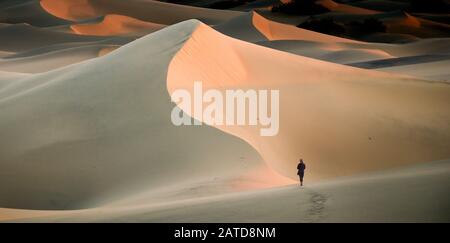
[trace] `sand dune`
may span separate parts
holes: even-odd
[[[5,23],[27,23],[36,26],[42,27],[67,24],[70,22],[56,17],[48,13],[48,12],[41,8],[39,0],[9,0],[7,1],[2,1],[8,3],[5,5],[0,5],[0,22]]]
[[[66,49],[82,47],[95,45],[104,46],[120,46],[125,44],[135,39],[132,37],[119,37],[109,38],[97,41],[79,42],[66,42],[54,44],[46,45],[23,51],[19,52],[12,53],[2,58],[6,59],[28,57],[45,54]]]
[[[364,0],[360,1],[352,2],[347,3],[353,6],[360,7],[365,9],[369,9],[379,11],[395,11],[395,10],[404,8],[408,6],[407,2],[396,1],[386,0]]]
[[[391,18],[387,18],[383,20],[383,21],[387,28],[386,31],[390,33],[410,34],[419,37],[424,38],[428,38],[435,37],[433,38],[442,37],[448,37],[448,33],[450,32],[450,25],[449,25],[415,17],[407,13],[403,13],[399,15]]]
[[[0,51],[0,58],[8,56],[14,54],[14,52]]]
[[[122,47],[108,55],[64,68],[23,78],[0,90],[0,125],[3,139],[0,150],[2,171],[9,174],[0,176],[2,197],[1,205],[14,208],[70,209],[95,206],[153,188],[158,189],[192,180],[210,180],[215,177],[225,185],[232,185],[232,179],[265,165],[256,152],[257,150],[269,166],[287,177],[295,178],[292,168],[299,155],[315,163],[309,174],[310,179],[328,178],[448,157],[449,133],[447,107],[450,87],[444,84],[405,79],[391,75],[333,64],[277,51],[227,37],[196,21],[188,21],[161,30]],[[176,127],[172,125],[167,114],[173,106],[166,91],[165,70],[169,92],[173,89],[192,85],[191,80],[203,80],[205,87],[219,87],[278,88],[282,94],[280,133],[274,137],[259,137],[255,128],[217,127],[232,136],[210,127]],[[7,191],[7,185],[16,184],[15,191]],[[33,171],[28,170],[28,163],[36,164]],[[127,74],[127,81],[116,78]],[[174,165],[166,161],[184,161]],[[129,65],[123,67],[122,60],[127,60]],[[415,140],[406,139],[412,132]],[[162,138],[155,143],[154,137]],[[186,141],[199,141],[194,144]],[[250,143],[256,150],[243,141]]]
[[[412,43],[400,44],[377,44],[375,43],[370,45],[384,50],[392,55],[400,57],[403,56],[428,55],[426,54],[438,54],[449,53],[450,43],[450,38],[434,38],[430,39],[426,39],[418,41]]]
[[[334,2],[333,0],[321,0],[317,1],[317,3],[334,12],[341,12],[351,14],[374,14],[379,13],[378,11],[362,8],[349,5],[341,3]]]
[[[396,66],[380,68],[379,70],[386,72],[395,73],[413,76],[414,77],[418,77],[426,79],[435,80],[439,81],[450,82],[450,71],[448,68],[450,63],[450,59],[448,58],[445,60],[431,62],[427,62]]]
[[[450,127],[449,38],[428,38],[447,36],[448,24],[434,22],[442,15],[427,19],[401,12],[382,12],[396,4],[382,0],[370,0],[346,4],[328,0],[319,1],[331,11],[315,17],[349,21],[373,17],[387,25],[387,33],[368,34],[364,40],[412,41],[406,44],[387,44],[353,40],[320,33],[272,21],[253,11],[245,12],[209,9],[145,0],[11,0],[0,4],[0,221],[15,222],[334,222],[444,222],[449,220]],[[169,95],[179,87],[192,91],[193,81],[203,81],[203,89],[274,89],[280,92],[280,132],[272,137],[260,137],[261,126],[228,126],[211,124],[202,126],[174,126],[169,115],[176,105]],[[300,157],[307,162],[306,188],[297,188],[296,164]],[[267,8],[265,14],[297,24],[305,20],[305,16],[283,16],[269,13]],[[270,0],[249,3],[237,8],[251,10],[274,3]],[[184,111],[200,121],[200,115]],[[377,6],[372,10],[365,9],[365,5]]]
[[[406,44],[391,44],[371,43],[351,40],[318,33],[287,25],[277,23],[269,20],[254,12],[237,17],[214,27],[218,31],[229,36],[275,49],[313,58],[332,62],[345,64],[377,60],[390,59],[400,57],[410,57],[434,54],[441,54],[450,48],[448,38],[442,38],[426,39]]]
[[[433,62],[445,60],[450,60],[450,54],[429,54],[427,55],[418,55],[414,56],[414,55],[410,56],[394,58],[389,58],[371,61],[365,61],[351,64],[352,66],[364,68],[368,69],[372,69],[390,67],[406,65],[418,64],[423,63]]]
[[[293,26],[272,21],[262,16],[256,12],[253,11],[234,18],[221,24],[214,26],[215,29],[222,33],[232,37],[254,43],[263,41],[290,40],[295,40],[312,41],[322,43],[359,43],[355,41],[311,31]]]
[[[117,48],[119,46],[107,45],[88,45],[79,47],[68,48],[31,56],[5,59],[0,59],[0,70],[4,71],[26,73],[35,73],[44,72],[61,67],[93,58],[103,55]],[[39,66],[35,64],[39,62]]]
[[[231,37],[271,48],[288,52],[295,54],[336,63],[345,63],[360,62],[390,58],[395,57],[390,52],[400,55],[409,55],[411,49],[416,48],[404,48],[399,45],[381,45],[357,41],[336,37],[307,30],[288,25],[277,23],[267,19],[255,12],[252,12],[247,14],[237,17],[219,25],[213,26],[216,30]],[[423,49],[423,45],[414,44],[421,48],[413,52],[417,52]],[[401,53],[396,49],[409,49]],[[445,43],[439,42],[440,45],[448,45]],[[430,50],[424,50],[421,52],[427,52]]]
[[[321,32],[333,34],[364,41],[388,43],[401,43],[412,42],[418,39],[425,38],[442,38],[449,37],[450,27],[447,23],[434,21],[423,18],[418,15],[415,16],[400,9],[394,11],[380,12],[374,12],[369,14],[359,13],[357,11],[351,12],[340,11],[334,10],[329,12],[308,17],[304,15],[303,19],[298,19],[296,23],[290,23],[302,26]],[[335,26],[327,26],[331,24]]]
[[[446,24],[450,24],[450,15],[448,14],[440,14],[422,13],[414,13],[413,15],[423,19],[431,20],[432,21]]]
[[[350,64],[361,63],[356,67],[371,68],[371,63],[390,63],[394,66],[395,60],[403,60],[412,64],[428,60],[421,57],[431,56],[442,56],[447,55],[450,45],[448,38],[438,38],[434,39],[427,39],[405,44],[388,44],[363,42],[353,43],[325,43],[318,41],[287,40],[269,41],[264,41],[256,42],[256,44],[295,54],[336,63]]]
[[[425,222],[448,222],[448,216],[450,199],[448,189],[450,170],[450,162],[447,160],[413,166],[407,168],[333,180],[309,186],[308,188],[300,189],[296,186],[290,186],[258,191],[206,197],[195,200],[174,200],[169,203],[151,203],[154,197],[149,197],[146,203],[134,202],[130,205],[118,205],[102,207],[97,209],[70,211],[49,211],[6,209],[0,209],[0,221],[13,222],[283,222]]]
[[[24,78],[29,76],[29,74],[19,73],[12,72],[8,72],[0,71],[0,90],[13,83],[20,79]]]
[[[105,38],[101,37],[87,36],[82,36],[74,34],[66,33],[36,28],[27,24],[15,24],[0,28],[0,36],[3,36],[0,39],[0,50],[5,51],[17,52],[21,51],[25,51],[44,46],[49,45],[61,43],[80,42],[87,42],[104,40]]]
[[[393,56],[384,50],[375,46],[371,46],[370,44],[364,45],[349,46],[337,44],[330,45],[325,43],[307,41],[287,40],[283,40],[279,41],[265,41],[257,42],[256,44],[267,47],[299,55],[336,63],[344,64],[358,62],[365,62],[373,60],[380,60],[388,58],[393,58]]]
[[[244,127],[217,126],[218,128],[242,138],[253,146],[270,166],[280,173],[288,177],[295,178],[295,160],[299,157],[315,161],[314,168],[309,171],[311,177],[318,179],[380,169],[417,162],[441,159],[449,156],[449,124],[450,114],[446,108],[449,101],[450,86],[446,84],[407,79],[388,74],[343,66],[280,52],[233,39],[213,31],[205,25],[201,25],[172,61],[168,73],[168,90],[172,91],[181,87],[192,90],[194,80],[202,80],[205,88],[230,89],[243,87],[255,89],[268,88],[280,89],[281,96],[280,105],[280,133],[274,137],[260,137],[258,128]],[[412,141],[408,139],[412,132],[416,139]],[[279,63],[286,64],[281,67]]]
[[[317,59],[338,63],[350,63],[356,61],[364,61],[384,59],[394,57],[384,51],[375,49],[354,49],[352,50],[341,50],[325,54]]]
[[[165,27],[165,25],[150,23],[126,16],[110,14],[105,16],[103,20],[99,23],[79,24],[72,25],[71,28],[75,33],[84,35],[103,36],[126,35],[126,34],[135,35],[139,35],[141,36],[155,31],[161,29]]]
[[[8,139],[0,139],[0,193],[0,205],[4,207],[42,209],[70,209],[95,206],[145,190],[161,188],[175,184],[185,184],[190,180],[225,180],[264,165],[256,151],[240,139],[207,126],[197,127],[177,127],[172,124],[168,115],[173,107],[167,91],[165,74],[170,60],[198,25],[198,21],[188,21],[161,30],[122,47],[108,55],[49,72],[26,77],[0,90],[0,137]],[[15,184],[14,191],[8,189],[11,184]],[[123,60],[127,60],[127,65],[123,65]],[[34,170],[28,169],[31,163]]]
[[[389,33],[376,33],[365,36],[362,40],[365,41],[379,43],[397,43],[395,44],[412,43],[421,40],[421,38],[415,36],[410,34]]]
[[[347,39],[324,34],[303,29],[290,25],[278,23],[267,19],[256,13],[253,13],[253,24],[267,39],[272,40],[310,40],[320,42],[336,42],[357,43],[357,41]]]
[[[194,18],[209,24],[217,24],[242,14],[239,12],[224,10],[218,10],[201,8],[167,3],[150,0],[131,0],[126,2],[119,0],[41,0],[40,5],[49,13],[60,18],[70,20],[81,20],[111,14],[123,15],[149,22],[154,23],[167,25]]]
[[[233,18],[223,23],[213,26],[218,31],[231,37],[254,43],[261,41],[267,41],[268,39],[265,35],[258,30],[254,24],[254,19],[262,18],[257,13],[252,11],[242,15]]]

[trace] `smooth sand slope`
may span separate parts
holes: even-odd
[[[217,126],[218,128],[242,138],[251,144],[262,156],[269,165],[287,177],[296,178],[294,169],[299,156],[314,162],[314,167],[309,170],[310,176],[315,179],[346,175],[359,172],[381,169],[417,162],[431,161],[447,158],[450,154],[450,112],[447,108],[450,101],[450,86],[446,84],[404,78],[395,75],[349,67],[321,61],[273,50],[230,38],[215,31],[202,24],[171,62],[168,74],[168,88],[170,92],[181,87],[192,91],[194,81],[202,80],[204,89],[213,88],[221,90],[230,89],[280,89],[280,133],[273,137],[261,137],[256,127]]]
[[[257,191],[207,197],[190,200],[173,198],[176,194],[155,195],[149,196],[143,201],[134,200],[122,205],[109,205],[97,209],[70,211],[37,211],[6,209],[0,209],[0,221],[21,222],[448,222],[450,218],[450,202],[448,185],[450,181],[450,161],[446,160],[413,166],[406,168],[333,180],[322,183],[311,185],[301,189],[297,185]],[[165,197],[166,203],[150,203],[159,196]],[[172,199],[167,204],[167,198]]]
[[[97,41],[77,42],[67,42],[45,45],[41,46],[30,49],[26,49],[25,51],[14,52],[10,52],[3,57],[2,58],[6,60],[11,59],[44,55],[50,53],[67,49],[79,48],[91,46],[106,46],[104,47],[113,46],[121,46],[135,39],[134,37],[121,36],[121,37],[106,38]]]
[[[275,41],[265,41],[257,42],[256,44],[278,50],[298,55],[326,61],[336,63],[344,64],[365,62],[377,60],[381,60],[395,58],[392,54],[382,48],[368,44],[349,45],[336,43],[332,44],[325,43],[314,41],[290,40],[279,40]]]
[[[262,41],[267,41],[268,39],[265,34],[258,30],[254,24],[254,19],[257,19],[259,14],[253,11],[249,12],[233,18],[220,24],[214,26],[214,29],[224,34],[234,38],[254,43]]]
[[[108,52],[113,50],[119,46],[115,45],[95,44],[93,45],[89,45],[58,50],[44,53],[46,54],[41,54],[23,57],[0,59],[0,70],[9,72],[32,73],[44,72],[93,58],[106,54]]]
[[[0,90],[0,162],[0,193],[0,205],[4,207],[38,209],[69,209],[94,206],[144,190],[159,189],[172,185],[184,184],[190,181],[213,180],[226,181],[265,166],[254,149],[240,139],[207,126],[195,127],[191,126],[175,127],[170,120],[170,113],[173,107],[166,86],[166,75],[167,67],[172,58],[198,25],[198,21],[187,21],[154,33],[122,47],[108,55],[47,73],[37,74],[18,80]],[[123,65],[123,60],[127,60],[127,65]],[[10,185],[15,185],[12,191]]]
[[[10,72],[0,71],[0,89],[1,89],[15,82],[20,79],[30,76],[29,74],[19,73],[14,72]]]
[[[128,34],[133,35],[138,35],[142,36],[149,33],[156,31],[165,27],[165,25],[158,24],[141,21],[137,19],[126,16],[110,14],[105,16],[102,21],[98,23],[94,23],[80,24],[71,25],[71,28],[75,33],[84,35],[105,36],[124,35]]]
[[[439,61],[431,62],[427,62],[415,64],[402,65],[398,66],[380,68],[379,70],[381,71],[395,73],[403,74],[428,79],[441,81],[450,83],[450,72],[449,68],[450,62],[450,58],[446,57],[448,59]]]
[[[117,14],[135,18],[140,20],[154,23],[167,25],[190,19],[198,19],[209,24],[217,24],[237,16],[243,13],[234,11],[209,9],[167,3],[150,0],[131,0],[129,1],[115,0],[41,0],[40,5],[49,13],[57,17],[68,20],[81,20],[111,14]]]
[[[45,29],[38,28],[27,24],[15,24],[11,25],[0,27],[0,48],[1,51],[17,52],[26,51],[48,45],[76,42],[88,42],[105,40],[105,37],[87,36],[83,36],[75,34],[69,33],[64,33],[56,31]]]

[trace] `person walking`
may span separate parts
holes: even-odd
[[[304,164],[303,159],[300,159],[299,164],[297,166],[298,171],[297,174],[299,175],[300,181],[300,186],[304,186],[303,185],[304,172],[306,168],[305,162]]]

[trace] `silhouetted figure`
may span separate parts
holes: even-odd
[[[304,186],[303,185],[304,172],[306,168],[306,166],[302,159],[300,159],[300,161],[298,165],[297,166],[298,171],[297,174],[299,175],[300,181],[300,186]]]

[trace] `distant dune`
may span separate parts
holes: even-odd
[[[109,48],[116,48],[119,46],[101,44],[97,45],[93,44],[79,47],[69,48],[44,53],[46,54],[41,54],[24,57],[0,59],[0,70],[12,72],[31,73],[36,73],[48,71],[54,69],[93,58],[103,55],[107,52]],[[39,66],[35,64],[39,62]]]
[[[173,24],[181,21],[195,18],[209,24],[216,24],[241,14],[240,12],[221,10],[205,9],[196,7],[179,5],[150,0],[131,0],[126,2],[119,0],[40,0],[41,7],[53,15],[66,20],[78,20],[87,19],[110,14],[124,15],[145,21],[160,24]]]
[[[392,33],[410,34],[419,37],[423,38],[436,37],[448,37],[450,30],[450,25],[449,25],[415,17],[407,13],[402,13],[404,14],[391,18],[387,18],[384,22],[387,27],[387,32]]]
[[[155,31],[165,27],[165,25],[157,24],[138,20],[130,17],[119,15],[106,15],[100,23],[96,23],[80,24],[71,25],[71,28],[75,33],[84,35],[103,36],[125,35],[127,34],[140,35],[144,35]]]
[[[394,11],[400,8],[404,8],[410,5],[406,2],[399,1],[385,0],[363,0],[361,1],[355,1],[349,2],[350,5],[359,7],[361,8],[374,10],[379,11]]]
[[[294,27],[294,26],[283,24],[268,20],[259,15],[255,13],[253,15],[253,22],[254,26],[270,40],[287,40],[291,39],[302,40],[310,40],[322,42],[358,42],[352,40],[346,39],[311,31],[304,29]]]
[[[9,0],[7,1],[2,1],[2,5],[0,5],[0,22],[7,23],[18,23],[16,24],[24,23],[28,23],[39,27],[43,27],[59,25],[69,24],[70,22],[66,20],[56,17],[50,14],[45,10],[41,7],[40,0]]]
[[[379,13],[378,11],[362,8],[357,7],[341,3],[338,3],[332,0],[321,0],[317,1],[317,3],[325,7],[331,11],[336,12],[340,12],[352,14],[372,14]]]
[[[26,51],[48,45],[65,43],[80,42],[88,42],[104,40],[104,38],[92,36],[82,36],[74,34],[68,33],[63,33],[56,31],[42,29],[25,24],[16,24],[7,26],[4,27],[0,27],[0,34],[3,38],[0,38],[0,50],[13,52]]]

